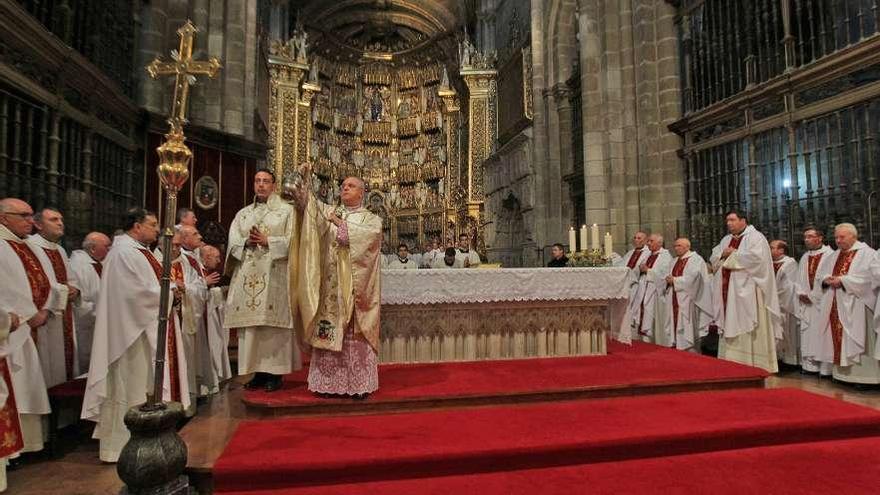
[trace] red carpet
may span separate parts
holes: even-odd
[[[662,395],[399,414],[291,419],[242,422],[213,469],[215,492],[267,489],[334,483],[338,484],[492,472],[645,458],[794,443],[880,435],[880,412],[871,409],[792,389],[738,390]],[[670,469],[670,477],[679,475]]]
[[[471,405],[480,403],[479,398],[485,399],[484,403],[521,402],[528,400],[546,400],[555,394],[558,399],[642,394],[726,388],[762,386],[767,373],[763,370],[730,362],[642,343],[627,346],[610,342],[607,356],[426,364],[386,365],[380,367],[380,389],[365,402],[337,399],[330,401],[316,397],[306,389],[307,369],[286,377],[283,390],[268,394],[261,391],[245,391],[244,402],[251,407],[284,408],[286,414],[303,414],[330,409],[337,414],[349,408],[356,410],[375,410],[453,405],[458,401]]]
[[[878,493],[880,437],[805,443],[603,463],[449,476],[282,489],[273,489],[271,493],[277,495],[353,495],[372,494],[395,495],[437,495],[460,494],[500,495],[643,494],[681,494],[710,493],[714,495],[738,495],[764,493],[789,494],[822,493],[826,494],[871,495]],[[269,491],[222,492],[231,495],[267,495]]]

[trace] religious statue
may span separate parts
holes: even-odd
[[[290,50],[290,57],[299,63],[307,63],[308,38],[308,34],[301,22],[298,22],[294,33],[288,43]]]
[[[369,109],[370,121],[377,122],[381,120],[383,113],[383,101],[379,89],[374,87],[371,92],[369,103]]]

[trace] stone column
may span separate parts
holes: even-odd
[[[447,139],[447,150],[446,173],[444,179],[444,219],[442,230],[443,242],[446,241],[448,221],[455,221],[455,211],[451,207],[450,199],[453,192],[459,188],[458,178],[461,165],[459,140],[460,136],[460,105],[458,95],[454,89],[447,87],[438,89],[438,95],[443,99],[444,121]]]
[[[247,3],[240,0],[228,0],[226,4],[224,38],[225,46],[224,55],[223,111],[222,130],[231,134],[244,135],[244,130],[243,102],[245,93],[246,67],[245,40],[247,18],[246,14]]]
[[[160,113],[168,110],[164,106],[164,96],[162,84],[143,83],[148,79],[142,68],[155,58],[163,56],[165,49],[164,43],[167,18],[164,0],[155,0],[144,6],[142,12],[142,28],[140,32],[140,49],[138,61],[135,67],[136,76],[135,80],[139,81],[139,103],[146,109],[155,113]]]

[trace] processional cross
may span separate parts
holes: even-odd
[[[189,165],[192,159],[192,153],[184,143],[183,127],[187,122],[186,116],[188,95],[191,84],[195,83],[196,75],[205,75],[213,79],[221,70],[221,63],[215,56],[206,61],[193,60],[192,56],[194,36],[198,29],[188,20],[177,32],[180,37],[179,50],[173,50],[171,56],[174,61],[166,62],[157,57],[145,69],[153,79],[163,76],[175,76],[175,84],[171,109],[168,120],[171,130],[165,135],[166,141],[156,149],[159,156],[159,165],[157,171],[165,192],[162,250],[164,255],[162,265],[163,271],[160,288],[160,310],[158,320],[158,333],[153,393],[149,396],[145,408],[161,408],[163,384],[170,284],[171,258],[171,240],[177,205],[177,193],[189,177]]]
[[[190,85],[195,83],[197,75],[206,75],[210,78],[214,78],[219,72],[222,66],[219,60],[215,57],[211,57],[206,61],[193,60],[192,56],[194,36],[198,29],[188,20],[177,32],[180,37],[179,50],[172,50],[171,54],[172,62],[165,62],[157,57],[145,69],[154,80],[161,76],[170,75],[175,75],[175,85],[171,111],[169,117],[169,123],[172,127],[172,133],[177,130],[182,132],[181,128],[187,121],[186,116],[187,102]]]

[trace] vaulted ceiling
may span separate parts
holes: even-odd
[[[291,3],[299,12],[299,17],[310,31],[320,33],[319,42],[326,51],[330,42],[356,50],[368,52],[385,52],[399,54],[413,51],[461,31],[473,11],[474,0],[299,0]]]

